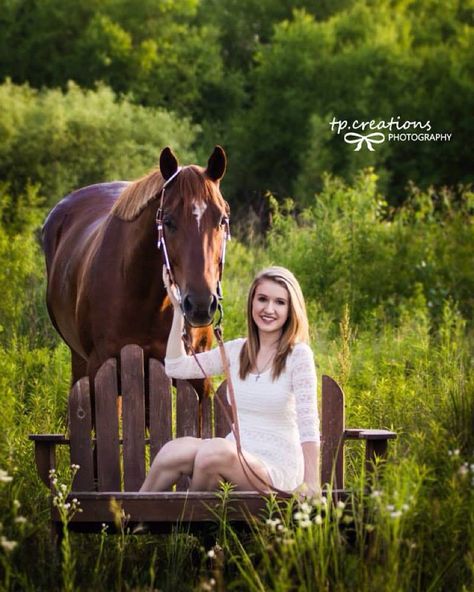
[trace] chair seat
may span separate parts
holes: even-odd
[[[75,514],[70,523],[71,530],[83,532],[99,532],[104,524],[116,529],[116,524],[120,522],[121,516],[125,516],[125,522],[128,527],[140,523],[146,523],[150,526],[149,530],[153,532],[168,532],[179,523],[194,531],[197,525],[206,526],[216,523],[223,510],[223,504],[216,492],[159,492],[147,493],[119,491],[115,492],[71,492],[67,501],[77,500],[82,511]],[[234,524],[249,522],[251,517],[265,519],[269,496],[253,491],[230,492],[226,498],[225,509],[226,519]],[[348,495],[346,491],[333,491],[333,496],[344,500]],[[292,496],[275,495],[276,501],[284,504]],[[53,506],[52,518],[54,522],[61,522],[57,509]]]

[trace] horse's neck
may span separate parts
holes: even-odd
[[[120,221],[120,231],[115,239],[123,243],[117,246],[123,253],[123,257],[122,264],[126,271],[128,277],[138,274],[139,280],[143,280],[143,267],[149,267],[154,270],[161,268],[161,255],[157,246],[156,211],[158,203],[152,202],[139,214],[135,220],[127,222]]]

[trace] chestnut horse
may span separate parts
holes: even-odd
[[[212,340],[211,323],[217,307],[222,253],[225,244],[228,207],[219,190],[219,182],[225,173],[226,157],[223,149],[216,145],[206,169],[193,165],[178,169],[178,161],[169,148],[165,148],[160,155],[160,167],[133,183],[117,182],[97,184],[74,191],[57,204],[47,218],[43,228],[43,242],[48,276],[47,306],[53,324],[71,350],[73,382],[86,375],[93,376],[104,361],[118,354],[124,345],[134,342],[143,348],[147,357],[151,356],[163,360],[173,312],[163,284],[162,269],[166,256],[157,247],[157,214],[164,184],[166,189],[160,215],[167,252],[174,279],[182,295],[182,303],[193,344],[198,351],[209,348]]]

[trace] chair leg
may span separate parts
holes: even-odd
[[[366,447],[366,471],[368,475],[373,472],[375,461],[376,463],[376,456],[382,459],[386,458],[387,454],[388,443],[387,440],[367,440]]]

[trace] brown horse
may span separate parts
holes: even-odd
[[[53,324],[71,350],[73,382],[86,375],[93,376],[104,361],[116,355],[125,344],[135,343],[144,348],[145,354],[163,360],[172,317],[172,309],[163,284],[162,269],[165,258],[157,247],[157,213],[164,184],[167,180],[163,206],[160,215],[170,266],[182,296],[182,304],[194,346],[200,351],[210,346],[212,337],[211,323],[218,304],[218,287],[228,212],[228,207],[219,190],[219,182],[225,173],[226,157],[222,148],[216,145],[205,169],[192,164],[178,171],[178,161],[169,148],[162,150],[159,167],[134,183],[116,182],[93,185],[73,192],[60,201],[50,213],[43,227],[43,242],[48,276],[47,305]]]

